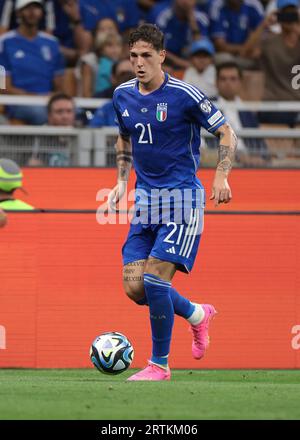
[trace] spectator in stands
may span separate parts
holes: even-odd
[[[75,127],[76,113],[75,104],[73,98],[68,95],[64,93],[58,93],[51,96],[48,102],[47,107],[48,121],[48,125],[52,126],[71,127]]]
[[[167,53],[166,63],[171,65],[175,68],[182,69],[189,67],[189,62],[186,58],[188,53],[188,48],[192,42],[208,35],[208,28],[209,22],[206,14],[196,9],[196,0],[174,0],[174,3],[165,3],[159,4],[152,9],[147,18],[147,22],[154,23],[164,32],[166,40],[165,42]]]
[[[71,67],[74,67],[80,55],[84,53],[89,43],[89,33],[84,29],[81,18],[79,0],[47,0],[46,23],[46,29],[52,33],[56,37],[57,37],[60,43],[60,48],[65,58],[67,65]]]
[[[122,39],[118,33],[107,32],[107,33],[99,32],[95,38],[95,52],[84,55],[81,59],[81,77],[82,95],[85,97],[91,97],[108,89],[112,86],[111,81],[111,73],[113,64],[120,59],[122,52]]]
[[[122,35],[129,35],[133,29],[139,25],[141,19],[141,15],[140,11],[138,7],[137,0],[115,0],[111,2],[117,19],[118,28]]]
[[[22,188],[22,181],[23,175],[21,170],[17,163],[9,159],[1,158],[0,161],[0,209],[7,210],[24,210],[26,211],[35,209],[34,207],[14,197],[14,194],[17,188]]]
[[[47,105],[48,125],[55,127],[75,127],[76,121],[76,110],[74,101],[72,97],[64,93],[58,93],[51,96]],[[41,152],[36,149],[26,165],[33,166],[71,166],[71,161],[69,144],[70,140],[68,136],[61,136],[56,136],[55,139],[58,148],[48,153]]]
[[[100,98],[112,99],[115,88],[122,83],[134,78],[134,74],[132,68],[132,66],[129,59],[124,59],[118,61],[113,65],[111,75],[111,80],[112,86],[102,92],[95,94],[95,97]]]
[[[216,82],[218,94],[217,99],[218,106],[223,112],[226,118],[236,133],[243,128],[258,128],[259,126],[258,120],[256,114],[249,111],[237,110],[236,105],[242,102],[241,98],[239,96],[242,84],[242,71],[238,64],[234,62],[225,62],[225,63],[217,65],[217,82]],[[239,138],[238,147],[236,156],[236,160],[246,165],[264,165],[269,158],[266,145],[264,141],[259,139],[243,139]]]
[[[17,30],[6,33],[0,38],[0,65],[3,65],[6,70],[6,93],[17,95],[47,95],[55,91],[59,91],[63,89],[64,62],[57,40],[53,37],[38,30],[38,26],[43,14],[43,5],[41,0],[17,0],[16,7],[17,16],[20,23]],[[10,118],[17,119],[29,124],[37,125],[45,123],[47,117],[46,111],[43,107],[31,106],[14,106],[9,108],[8,111]]]
[[[174,0],[137,0],[138,5],[141,10],[149,12],[153,7],[159,3],[168,1],[171,2]]]
[[[244,57],[244,46],[251,34],[263,20],[264,16],[264,12],[261,4],[259,0],[213,0],[210,7],[211,29],[211,37],[213,38],[217,51],[223,53],[217,56],[220,62],[224,61],[229,54],[239,57]],[[243,63],[247,63],[245,59]]]
[[[114,21],[118,27],[119,31],[125,36],[129,34],[132,28],[136,27],[138,25],[140,18],[140,12],[136,2],[136,0],[92,0],[80,0],[80,12],[84,28],[89,35],[89,44],[87,45],[86,52],[90,51],[92,47],[93,38],[92,36],[96,29],[98,22],[103,19],[110,19]]]
[[[118,125],[116,121],[116,114],[113,105],[112,101],[109,101],[98,109],[96,111],[93,116],[88,125],[91,128],[97,128],[109,126],[111,127],[116,126]]]
[[[83,53],[87,45],[86,38],[89,42],[90,35],[83,27],[81,20],[79,4],[79,0],[44,0],[45,9],[43,18],[39,24],[39,29],[43,29],[57,37],[60,43],[60,47],[68,66],[74,66],[78,58],[79,53]],[[4,0],[0,2],[0,34],[4,33],[11,29],[15,29],[18,25],[15,10],[15,6],[16,0]]]
[[[257,55],[260,57],[261,65],[265,78],[265,82],[263,99],[269,101],[300,101],[300,91],[299,87],[295,87],[293,79],[293,69],[300,64],[300,28],[299,5],[298,0],[277,0],[278,12],[268,16],[261,24],[248,42],[246,49],[246,54],[250,52],[258,46],[258,51]],[[265,123],[276,124],[287,124],[292,127],[299,122],[299,113],[295,112],[262,112],[260,115],[260,121]],[[266,36],[266,32],[270,26],[276,22],[280,23],[281,33],[276,34],[270,33]]]
[[[0,0],[0,34],[2,34],[10,30],[17,28],[18,26],[17,18],[15,9],[15,5],[17,0]],[[43,19],[40,23],[40,29],[45,29],[45,20]],[[47,2],[50,0],[44,0]]]
[[[96,128],[106,126],[116,126],[116,116],[112,101],[110,101],[98,109],[89,123],[89,127]],[[132,66],[129,60],[122,60],[114,64],[113,71],[114,80],[113,78],[114,88],[115,88],[124,82],[134,78],[134,74],[132,68]]]
[[[210,98],[216,96],[217,92],[215,82],[216,84],[216,70],[213,58],[215,51],[213,44],[208,38],[203,38],[192,43],[189,53],[190,57],[191,66],[185,70],[183,80],[199,88]]]
[[[95,35],[97,35],[100,33],[117,33],[119,32],[118,27],[116,22],[110,18],[104,18],[100,20],[97,23],[95,30]]]

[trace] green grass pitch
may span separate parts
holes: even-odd
[[[217,419],[300,419],[300,370],[173,370],[171,382],[126,382],[126,378],[133,373],[133,369],[114,377],[101,374],[95,369],[0,369],[0,420],[33,419],[65,419],[69,420],[84,419],[109,420],[169,420],[184,419],[188,420]]]

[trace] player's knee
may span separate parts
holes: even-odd
[[[124,282],[124,289],[126,294],[132,301],[136,302],[141,301],[144,297],[145,296],[143,283],[136,283]]]

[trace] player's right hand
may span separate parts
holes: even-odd
[[[117,211],[117,205],[124,195],[127,190],[127,181],[118,181],[118,183],[109,194],[108,197],[108,208],[114,211]]]

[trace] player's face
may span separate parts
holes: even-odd
[[[49,125],[56,126],[74,126],[75,120],[75,112],[73,104],[70,100],[63,99],[55,101],[52,105],[48,117],[48,121]]]
[[[18,12],[18,16],[20,17],[22,23],[23,23],[28,26],[38,26],[38,25],[41,20],[43,15],[43,11],[42,7],[38,4],[32,3],[22,9]]]
[[[146,84],[151,82],[152,80],[161,75],[161,66],[165,59],[165,49],[157,52],[150,43],[140,40],[131,47],[130,52],[130,59],[134,73],[140,82]]]

